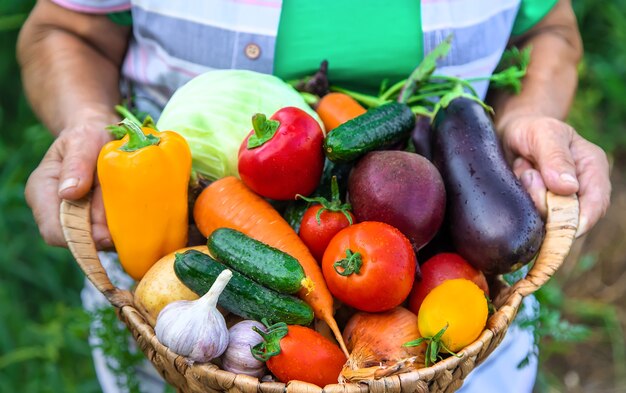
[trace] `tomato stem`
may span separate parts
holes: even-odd
[[[353,253],[351,249],[346,249],[346,258],[335,262],[333,265],[334,270],[341,276],[348,276],[354,273],[360,274],[360,269],[363,263],[361,254],[357,252],[358,253]],[[341,268],[341,271],[338,269]]]
[[[431,364],[436,363],[438,359],[443,359],[439,354],[442,348],[446,352],[456,357],[462,357],[456,353],[452,351],[443,343],[442,338],[443,335],[449,326],[447,323],[438,333],[433,336],[425,337],[421,337],[403,344],[404,347],[409,347],[418,346],[427,341],[427,347],[425,353],[425,366],[427,367]]]
[[[315,203],[319,204],[323,207],[317,211],[316,216],[317,225],[321,225],[321,215],[323,211],[340,212],[345,216],[351,226],[354,223],[348,211],[352,209],[350,203],[343,203],[341,202],[337,178],[338,177],[334,176],[331,179],[331,201],[321,196],[312,198],[310,198],[297,194],[296,197],[310,203]]]
[[[288,329],[286,323],[281,322],[271,325],[268,322],[264,317],[261,322],[266,326],[267,331],[265,332],[255,326],[251,328],[262,337],[263,341],[251,348],[251,353],[254,358],[264,363],[272,357],[281,353],[280,344],[281,339],[287,335]]]

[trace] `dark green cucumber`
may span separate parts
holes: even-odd
[[[266,288],[236,271],[232,271],[233,276],[219,298],[218,304],[227,310],[246,319],[253,319],[259,321],[263,318],[267,318],[271,323],[284,322],[288,324],[309,325],[312,321],[314,316],[313,311],[305,302],[294,296],[280,293]],[[187,287],[200,296],[204,295],[210,288],[220,273],[227,267],[206,254],[195,250],[189,250],[182,253],[177,253],[175,257],[174,268],[176,275]]]
[[[375,150],[383,149],[408,138],[415,125],[415,116],[406,104],[392,102],[368,110],[365,114],[359,116],[333,129],[326,137],[324,141],[324,148],[326,156],[331,160],[337,162],[345,162],[353,160],[366,153]]]
[[[293,294],[299,290],[306,284],[304,271],[299,262],[292,256],[257,240],[252,238],[241,232],[230,228],[218,228],[208,238],[207,245],[211,255],[224,264],[262,285],[268,288],[282,293]]]

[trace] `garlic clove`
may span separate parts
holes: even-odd
[[[253,357],[250,349],[263,341],[263,337],[256,332],[251,328],[256,327],[262,331],[266,331],[265,326],[260,322],[249,320],[244,320],[232,326],[229,330],[229,343],[227,348],[222,357],[222,368],[226,371],[232,372],[236,374],[243,374],[259,378],[265,375],[266,371],[265,362],[262,362]]]

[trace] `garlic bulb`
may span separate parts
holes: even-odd
[[[263,337],[256,332],[251,328],[256,327],[262,331],[266,331],[265,326],[260,322],[249,320],[244,320],[232,326],[229,330],[229,343],[227,348],[222,357],[222,366],[224,370],[232,372],[236,374],[243,374],[259,378],[265,375],[266,368],[264,362],[258,360],[252,356],[251,348],[263,341]]]
[[[229,340],[229,334],[224,318],[217,308],[218,298],[233,275],[230,270],[224,270],[219,275],[208,292],[198,300],[188,301],[177,301],[169,304],[158,314],[155,330],[158,340],[174,352],[197,362],[207,362],[219,356],[226,350]]]

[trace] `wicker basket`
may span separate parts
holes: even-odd
[[[494,302],[497,311],[489,318],[485,329],[476,341],[459,352],[460,357],[450,357],[427,368],[401,373],[396,370],[390,370],[378,379],[360,383],[334,384],[321,388],[311,384],[295,381],[288,384],[273,382],[261,382],[255,378],[223,371],[213,364],[189,364],[184,357],[176,355],[158,341],[153,329],[135,307],[132,293],[113,286],[99,260],[90,231],[90,201],[86,199],[74,202],[63,201],[61,207],[61,221],[65,237],[72,254],[86,275],[118,311],[119,318],[127,325],[143,352],[164,378],[181,392],[194,393],[222,391],[252,393],[272,393],[369,392],[401,393],[410,392],[453,392],[460,388],[465,377],[495,349],[502,340],[524,297],[534,292],[549,280],[565,259],[573,242],[578,222],[578,200],[574,197],[563,197],[548,193],[548,215],[546,227],[546,236],[536,261],[527,276],[511,287],[503,286],[498,290]]]

